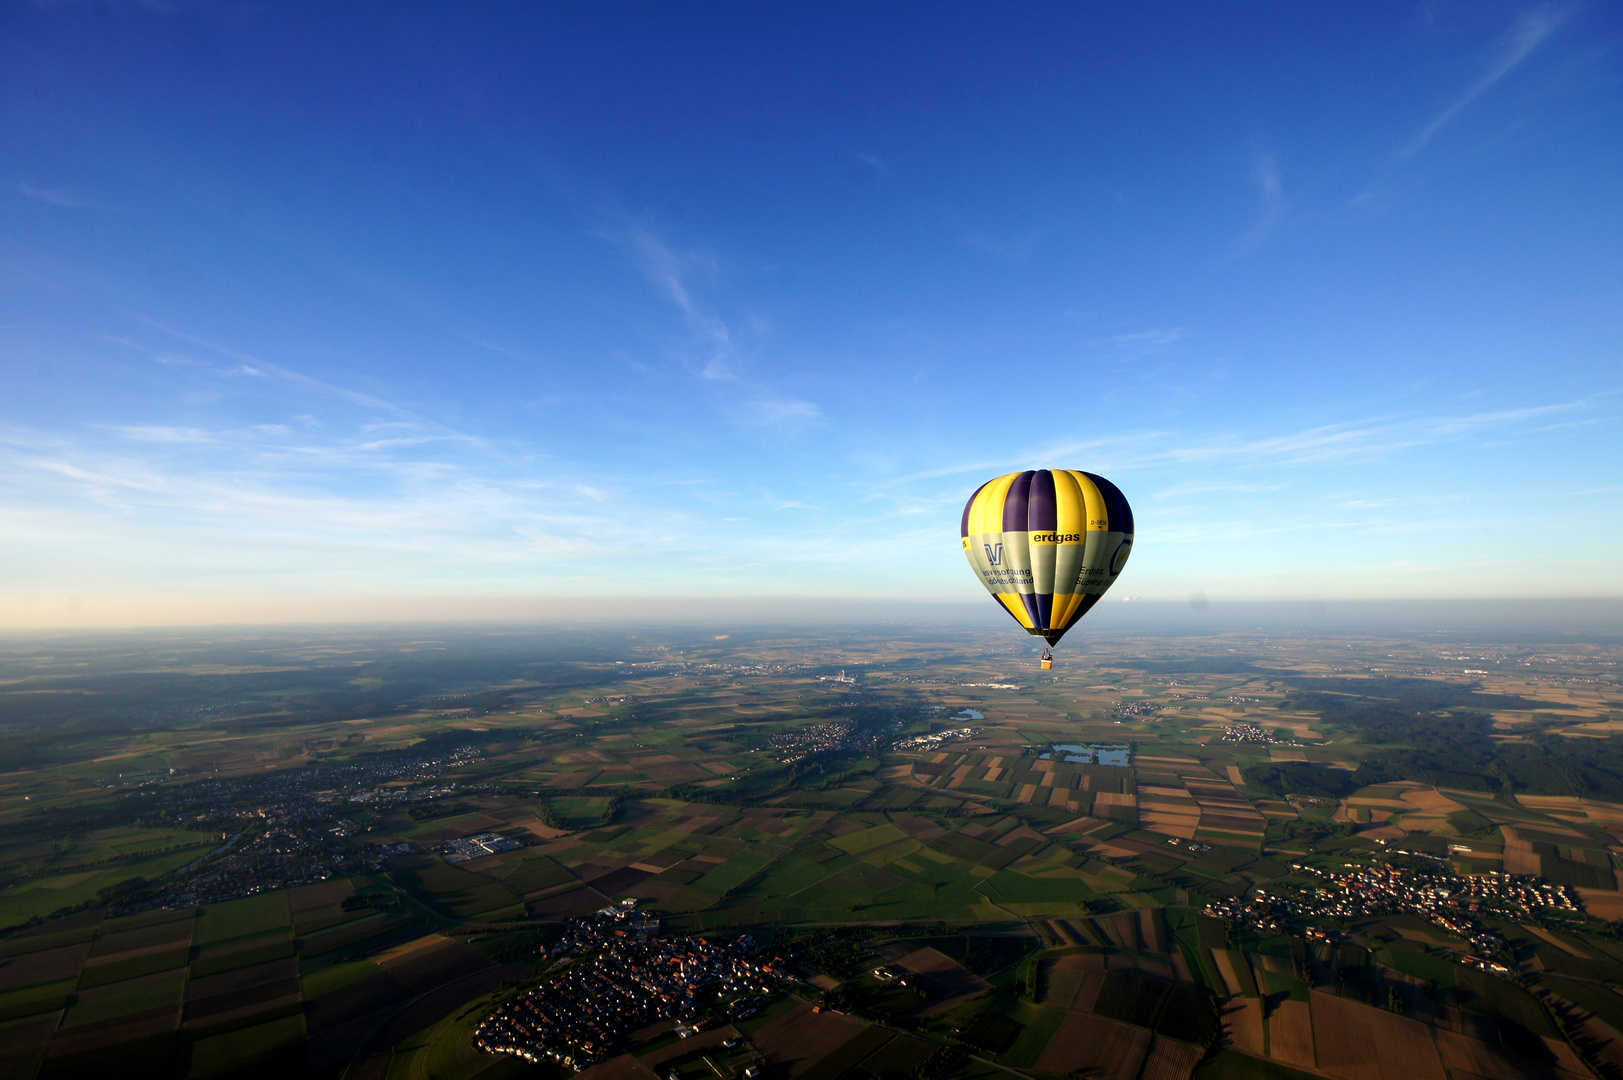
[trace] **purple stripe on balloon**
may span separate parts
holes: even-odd
[[[1024,471],[1014,480],[1006,496],[1003,509],[1003,519],[1002,528],[1004,532],[1022,532],[1028,530],[1028,498],[1034,472]]]
[[[1021,593],[1020,597],[1032,621],[1034,627],[1041,631],[1046,625],[1038,603],[1038,597],[1034,594]]]
[[[1040,470],[1034,473],[1030,486],[1028,514],[1028,528],[1032,531],[1054,531],[1057,527],[1057,504],[1053,476],[1049,470]]]
[[[961,537],[966,537],[969,535],[968,530],[968,521],[970,513],[976,499],[991,480],[979,486],[972,495],[966,504],[963,512],[961,524]]]
[[[1051,623],[1053,603],[1053,594],[1047,593],[1034,594],[1038,614],[1034,615],[1036,628],[1045,630],[1051,628]]]

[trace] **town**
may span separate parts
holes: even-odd
[[[664,1019],[684,1022],[677,1032],[694,1033],[707,1019],[749,1016],[773,987],[778,969],[755,959],[755,942],[746,934],[725,945],[702,937],[658,938],[658,921],[635,912],[635,900],[625,900],[589,916],[568,920],[563,937],[547,953],[568,966],[565,974],[502,1005],[477,1028],[475,1044],[487,1052],[512,1054],[536,1064],[547,1058],[576,1070],[601,1059],[638,1029]]]
[[[1372,866],[1345,865],[1339,870],[1326,870],[1295,862],[1290,863],[1292,874],[1318,880],[1318,885],[1296,888],[1286,885],[1255,889],[1250,899],[1238,898],[1208,904],[1204,913],[1259,930],[1287,933],[1289,922],[1342,921],[1377,915],[1412,914],[1470,941],[1476,952],[1490,956],[1504,947],[1501,939],[1480,927],[1471,916],[1479,911],[1521,918],[1541,908],[1576,913],[1579,908],[1569,887],[1497,871],[1463,877],[1452,872],[1445,860],[1404,852],[1408,866],[1387,862]]]

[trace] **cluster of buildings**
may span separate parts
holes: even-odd
[[[1164,710],[1168,707],[1161,703],[1146,701],[1134,701],[1118,700],[1114,705],[1114,711],[1119,714],[1130,716],[1149,716]]]
[[[446,861],[454,864],[518,849],[524,845],[516,840],[493,833],[488,832],[472,836],[448,841],[441,846]]]
[[[551,946],[550,956],[576,958],[562,976],[505,1003],[481,1023],[475,1033],[475,1044],[487,1052],[512,1054],[536,1064],[548,1058],[577,1071],[605,1057],[633,1031],[662,1019],[676,1019],[691,1034],[706,1015],[747,1016],[770,990],[778,973],[772,964],[756,960],[754,941],[746,935],[726,944],[699,937],[660,939],[657,922],[634,911],[635,901],[624,901],[593,915],[570,920],[563,939]]]
[[[899,750],[930,751],[937,750],[946,743],[975,738],[982,729],[971,727],[948,729],[935,733],[917,736],[902,740],[895,744],[894,749]]]
[[[857,732],[857,724],[848,720],[836,720],[770,735],[767,745],[780,752],[780,759],[786,763],[792,763],[813,754],[852,748]]]
[[[161,888],[155,897],[138,906],[180,908],[210,903],[327,880],[349,865],[349,854],[337,840],[317,829],[273,827],[236,843],[235,838],[199,861],[197,872],[185,875]]]
[[[477,747],[465,745],[434,752],[390,752],[371,754],[343,763],[322,762],[303,767],[232,777],[166,777],[126,793],[132,817],[165,821],[232,834],[229,840],[141,893],[123,909],[131,912],[156,907],[174,908],[214,902],[321,881],[343,873],[381,869],[389,853],[348,840],[375,820],[375,806],[422,802],[470,792],[440,780],[441,774],[478,761],[484,755]]]
[[[1236,723],[1226,725],[1221,736],[1221,741],[1240,743],[1265,744],[1273,741],[1273,733],[1260,725],[1253,723]]]
[[[1289,864],[1294,875],[1316,880],[1308,887],[1275,886],[1274,890],[1258,887],[1250,899],[1234,898],[1206,906],[1205,915],[1229,918],[1262,930],[1286,932],[1288,923],[1312,919],[1350,920],[1368,916],[1404,913],[1415,915],[1470,941],[1478,952],[1492,955],[1504,942],[1478,926],[1474,916],[1484,911],[1519,919],[1538,909],[1577,912],[1579,908],[1569,888],[1544,882],[1535,877],[1511,875],[1498,871],[1464,877],[1454,874],[1445,860],[1429,860],[1414,866],[1344,864],[1340,870],[1325,870],[1298,863]]]

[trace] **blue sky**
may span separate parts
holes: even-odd
[[[1021,467],[1082,467],[1111,477],[1135,505],[1139,542],[1112,599],[1611,596],[1622,595],[1623,25],[1610,4],[232,4],[8,4],[0,22],[0,623],[226,617],[245,597],[352,606],[390,599],[570,597],[633,614],[642,595],[968,601],[981,595],[955,540],[962,502],[984,478]]]

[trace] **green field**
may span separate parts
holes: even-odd
[[[179,1004],[185,980],[185,971],[177,970],[76,994],[76,999],[66,1012],[62,1024],[64,1028],[91,1023],[133,1013]]]
[[[199,919],[194,944],[200,947],[279,929],[290,925],[290,914],[286,892],[276,892],[257,895],[206,907]]]
[[[187,1079],[224,1076],[290,1048],[298,1048],[305,1038],[305,1022],[303,1016],[293,1016],[198,1040],[190,1044],[190,1061],[186,1075]]]

